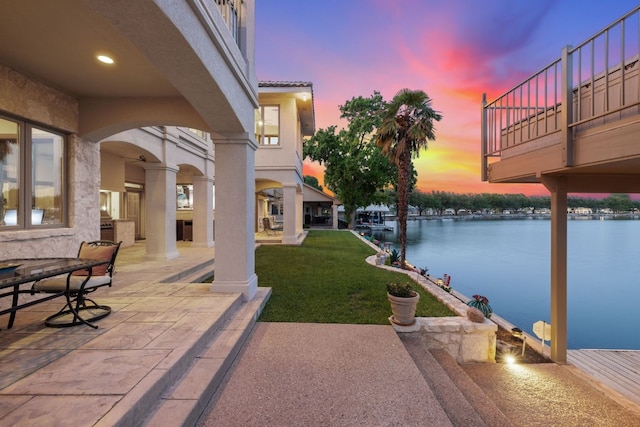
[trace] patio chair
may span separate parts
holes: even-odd
[[[282,231],[282,226],[275,226],[271,224],[271,221],[269,217],[263,217],[262,221],[263,223],[263,230],[267,235],[271,234],[275,234],[277,233],[275,232]]]
[[[111,307],[99,304],[85,296],[101,287],[112,285],[112,279],[115,261],[122,241],[117,243],[105,240],[82,242],[78,254],[78,258],[101,260],[110,262],[92,268],[91,277],[86,269],[68,274],[38,281],[34,283],[31,289],[32,293],[40,292],[51,293],[57,293],[66,291],[65,296],[68,303],[57,313],[50,316],[45,320],[45,325],[53,327],[65,327],[83,324],[96,328],[98,327],[90,322],[104,318],[111,313]],[[85,317],[79,315],[86,312]]]
[[[263,232],[268,235],[270,234],[274,234],[274,232],[271,228],[270,220],[268,217],[264,217],[262,218]]]

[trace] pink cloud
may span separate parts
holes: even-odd
[[[353,96],[368,96],[378,89],[386,99],[391,99],[398,90],[405,87],[425,90],[433,100],[433,107],[444,115],[436,125],[436,140],[416,162],[420,188],[480,192],[523,192],[529,195],[546,191],[535,185],[492,185],[480,182],[480,106],[483,93],[494,99],[560,55],[560,46],[581,40],[567,37],[572,27],[588,27],[595,16],[584,11],[601,11],[616,15],[615,7],[627,9],[625,5],[608,5],[606,12],[597,1],[585,0],[580,6],[585,19],[567,23],[565,17],[577,7],[570,2],[539,1],[523,2],[501,0],[438,2],[415,0],[392,2],[385,0],[369,0],[365,2],[329,0],[322,2],[294,2],[283,0],[270,0],[268,11],[267,31],[267,53],[263,53],[263,66],[258,66],[258,77],[279,80],[308,80],[314,83],[316,128],[325,128],[331,125],[344,126],[337,107]],[[305,162],[305,172],[322,175],[322,169]],[[286,20],[277,10],[291,10]],[[593,26],[591,32],[603,28],[601,23]]]

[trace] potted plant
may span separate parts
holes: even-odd
[[[414,291],[409,283],[396,283],[392,282],[387,284],[387,295],[391,306],[392,314],[391,319],[392,323],[402,326],[409,326],[415,323],[415,315],[416,309],[420,296],[416,291]]]
[[[400,265],[400,254],[398,250],[394,249],[390,252],[389,256],[389,260],[391,265],[397,267],[401,266]]]
[[[492,314],[493,310],[489,304],[489,301],[487,297],[475,294],[477,295],[472,295],[472,299],[467,302],[467,305],[473,307],[477,308],[484,314],[486,318],[490,318]]]
[[[438,278],[436,283],[438,287],[439,287],[449,293],[451,293],[451,285],[450,287],[451,276],[450,276],[445,273],[443,278]]]

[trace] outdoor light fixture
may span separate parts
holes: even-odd
[[[515,364],[516,362],[516,358],[512,355],[507,355],[505,358],[505,362],[508,364]]]
[[[525,354],[526,340],[526,336],[520,328],[515,327],[511,329],[511,333],[513,337],[520,338],[522,341],[522,351],[521,355],[523,358]]]
[[[110,57],[109,56],[100,54],[96,56],[97,60],[105,64],[114,64],[115,61]]]

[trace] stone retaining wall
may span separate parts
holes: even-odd
[[[377,267],[406,275],[458,315],[454,317],[417,317],[415,325],[407,326],[400,326],[392,324],[397,333],[421,333],[424,337],[428,349],[445,349],[458,363],[481,362],[495,362],[496,348],[496,333],[498,325],[486,318],[483,323],[474,323],[467,319],[466,315],[468,307],[462,300],[467,299],[463,295],[451,294],[441,289],[430,276],[423,276],[418,273],[376,263],[376,254],[366,258],[366,262]],[[356,233],[355,234],[377,251],[381,249]]]

